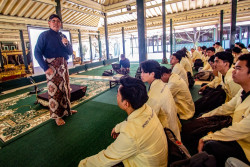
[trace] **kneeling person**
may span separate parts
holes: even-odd
[[[158,166],[160,167],[167,166],[167,159],[168,155],[167,140],[162,126],[157,116],[149,106],[145,104],[148,99],[146,88],[144,84],[141,80],[129,77],[125,77],[120,80],[121,85],[118,90],[117,96],[117,100],[118,106],[128,114],[128,116],[126,120],[119,124],[112,130],[111,134],[116,140],[109,146],[104,150],[93,156],[84,159],[79,163],[79,167],[86,166],[112,166],[122,161],[125,167],[128,166]]]

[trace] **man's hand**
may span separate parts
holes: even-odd
[[[119,133],[117,133],[116,134],[115,129],[114,127],[111,133],[111,136],[115,139],[118,137]]]
[[[201,87],[199,91],[199,92],[203,92],[207,86],[206,84],[205,86]]]
[[[62,42],[66,47],[68,44],[68,40],[66,38],[62,38]]]
[[[45,74],[50,75],[54,74],[53,73],[53,70],[50,68],[48,68],[45,72]]]
[[[203,139],[201,139],[199,140],[198,149],[198,153],[202,152],[203,146],[204,148],[204,143]]]

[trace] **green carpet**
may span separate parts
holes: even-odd
[[[36,106],[34,103],[36,100],[36,95],[29,95],[29,94],[26,88],[26,92],[20,91],[15,92],[5,95],[9,98],[4,98],[5,94],[0,101],[1,104],[0,109],[0,140],[1,138],[0,146],[5,145],[19,137],[24,134],[28,132],[34,128],[38,127],[50,119],[48,108],[45,108],[38,104]],[[87,86],[87,91],[84,97],[78,100],[74,101],[71,105],[73,107],[98,95],[109,89],[109,82],[107,81],[91,80],[79,78],[71,78],[70,81],[71,84],[74,84]],[[44,87],[44,92],[47,91],[47,87]],[[46,86],[46,84],[43,85]]]
[[[80,160],[86,157],[97,153],[108,146],[113,140],[110,135],[112,128],[118,123],[122,121],[126,118],[126,113],[117,107],[119,106],[90,101],[75,108],[79,112],[65,119],[66,125],[60,127],[56,126],[55,122],[51,120],[50,122],[10,144],[0,150],[0,166],[8,167],[21,166],[51,166],[55,167],[63,166],[65,167],[70,166],[77,166]]]

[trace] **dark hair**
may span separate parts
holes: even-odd
[[[166,66],[161,66],[161,76],[165,73],[169,74],[173,71],[172,70],[165,67]]]
[[[161,72],[160,74],[161,67],[159,63],[157,61],[153,60],[147,60],[143,62],[140,64],[141,70],[142,68],[145,73],[150,73],[154,72],[155,74],[154,78],[159,79],[161,78]]]
[[[215,54],[215,57],[219,57],[217,58],[223,60],[223,62],[229,62],[229,68],[230,68],[233,62],[234,58],[232,54],[228,52],[222,51],[224,52],[219,52]]]
[[[240,43],[239,46],[241,48],[246,48],[244,44],[242,43]]]
[[[244,54],[238,57],[238,61],[247,61],[246,67],[247,65],[248,68],[248,73],[250,73],[250,53],[246,54]]]
[[[234,43],[237,45],[238,45],[241,43],[239,42]]]
[[[204,50],[206,50],[208,48],[205,46],[200,47]]]
[[[181,55],[183,57],[187,57],[187,54],[182,50],[178,50],[176,53]]]
[[[232,53],[232,49],[228,48],[224,50],[227,52]]]
[[[214,47],[210,47],[206,49],[206,51],[211,50],[209,51],[215,52],[215,48]]]
[[[211,56],[208,60],[209,63],[210,61],[214,63],[215,56],[213,56],[215,55]]]
[[[140,80],[136,78],[133,78],[129,76],[125,76],[120,79],[120,82],[122,86],[120,89],[120,92],[122,97],[122,101],[125,100],[127,100],[131,105],[134,110],[138,109],[144,105],[147,102],[148,98],[146,87],[144,83]]]
[[[182,55],[178,53],[173,53],[175,54],[171,54],[176,57],[179,61],[180,62],[182,58]]]
[[[250,44],[249,43],[248,48],[250,48]]]
[[[231,50],[236,53],[241,53],[241,49],[239,47],[235,47]]]
[[[60,17],[56,14],[52,14],[49,18],[49,21],[56,17],[57,18],[61,21],[62,21]]]
[[[220,42],[216,42],[215,45],[217,45],[221,46],[221,43]]]
[[[184,48],[180,49],[186,53],[187,52],[187,48],[186,47],[182,47]]]

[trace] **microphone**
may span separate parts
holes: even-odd
[[[61,32],[59,32],[59,34],[63,41],[64,38],[66,38],[64,34]],[[68,40],[67,42],[63,42],[62,40],[63,45],[66,46],[68,45]]]

